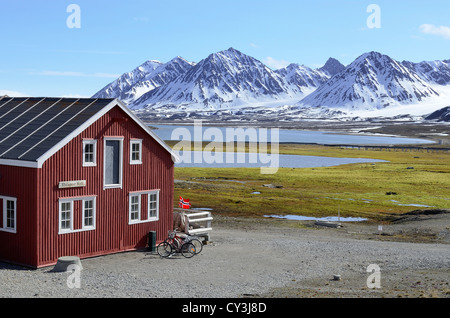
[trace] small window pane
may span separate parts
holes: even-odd
[[[131,220],[138,220],[139,218],[140,203],[139,201],[140,197],[138,196],[131,196],[130,215]]]
[[[149,194],[149,217],[157,217],[157,195],[155,194]]]
[[[7,200],[6,203],[6,227],[12,229],[16,228],[15,227],[15,201]]]
[[[66,203],[61,203],[61,229],[70,229],[71,227],[71,203],[69,202],[64,202]]]
[[[141,160],[141,143],[139,142],[131,142],[131,161],[134,162],[140,162]]]
[[[93,226],[94,224],[94,207],[93,200],[88,200],[90,201],[84,201],[84,226],[86,227]]]
[[[91,166],[95,165],[96,163],[95,155],[96,147],[95,148],[96,142],[94,141],[87,141],[83,142],[83,160],[84,160],[83,164]]]

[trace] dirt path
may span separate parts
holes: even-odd
[[[177,298],[304,297],[450,297],[450,246],[444,233],[448,228],[450,214],[432,216],[422,221],[404,221],[385,228],[393,235],[380,235],[376,233],[377,224],[349,224],[340,229],[317,227],[310,223],[270,219],[244,219],[215,216],[211,238],[212,243],[205,246],[202,252],[189,260],[179,255],[168,259],[160,258],[157,254],[140,251],[83,259],[79,288],[70,288],[68,282],[71,273],[54,273],[50,267],[32,270],[0,262],[0,297],[35,297],[52,298],[101,297],[152,298],[173,297]],[[367,281],[371,273],[366,271],[372,263],[380,267],[380,288],[368,288]],[[401,231],[407,232],[416,229],[420,231],[433,231],[442,235],[429,235],[424,242],[419,242],[417,235],[395,235]],[[341,280],[333,281],[334,275],[340,275]]]

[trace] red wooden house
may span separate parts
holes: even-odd
[[[55,264],[60,256],[78,256],[82,258],[135,249],[145,248],[149,231],[157,231],[157,241],[162,241],[172,227],[174,166],[176,156],[168,146],[161,140],[122,103],[116,99],[34,98],[13,98],[5,97],[0,100],[0,259],[6,261],[33,267],[40,267]]]

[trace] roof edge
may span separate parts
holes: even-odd
[[[137,116],[120,100],[116,98],[113,102],[117,102],[126,113],[138,124],[153,138],[164,148],[171,154],[173,162],[175,163],[175,162],[179,161],[179,156],[174,152],[172,148],[171,148],[144,123],[141,119]]]
[[[0,165],[11,166],[23,167],[32,168],[39,168],[38,163],[39,162],[33,161],[18,160],[12,159],[0,159]]]
[[[44,162],[48,159],[82,132],[100,118],[112,109],[113,107],[118,106],[138,124],[142,128],[153,138],[167,151],[171,154],[171,158],[174,163],[178,161],[179,159],[178,155],[161,139],[140,119],[122,102],[117,98],[113,100],[85,122],[79,127],[51,148],[40,157],[37,160],[37,168],[42,168]]]

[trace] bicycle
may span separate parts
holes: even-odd
[[[169,231],[168,238],[157,246],[157,253],[162,257],[166,258],[171,256],[176,253],[181,253],[184,257],[189,258],[193,257],[196,253],[196,248],[194,244],[190,241],[186,242],[179,236],[176,235],[176,231]]]
[[[202,251],[203,247],[203,243],[202,242],[199,238],[198,236],[192,236],[190,235],[185,238],[184,242],[190,242],[195,246],[196,250],[196,254],[198,254]]]

